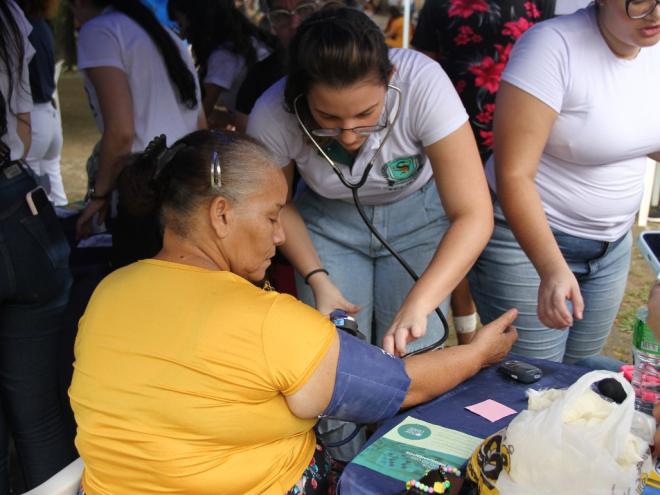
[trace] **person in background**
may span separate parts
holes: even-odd
[[[55,15],[59,2],[55,0],[22,0],[22,6],[32,27],[29,40],[35,50],[35,55],[29,64],[30,84],[34,106],[31,117],[32,142],[26,161],[37,176],[45,182],[49,198],[56,206],[65,206],[68,202],[61,175],[60,163],[63,140],[60,111],[54,98],[56,90],[53,30],[47,20]]]
[[[492,124],[496,95],[502,74],[514,43],[530,26],[552,16],[555,0],[470,0],[459,2],[447,0],[427,0],[419,15],[417,27],[412,43],[413,47],[438,61],[451,79],[468,113],[471,126],[477,140],[481,159],[484,164],[492,152]],[[477,326],[476,308],[470,292],[468,281],[466,277],[452,293],[451,300],[454,327],[459,343],[467,343],[474,336]]]
[[[192,131],[207,126],[200,102],[200,92],[191,56],[186,46],[176,35],[161,24],[149,8],[134,0],[72,0],[74,14],[81,26],[78,38],[78,67],[85,75],[85,85],[98,128],[102,133],[98,157],[98,168],[88,195],[88,201],[77,222],[77,235],[85,238],[92,230],[92,221],[100,225],[106,218],[119,169],[119,158],[129,153],[142,151],[154,136],[164,133],[169,143]],[[141,258],[150,256],[157,252],[161,243],[160,229],[155,218],[132,218],[124,213],[120,203],[118,215],[112,227],[113,241],[113,262],[117,267]]]
[[[403,48],[404,30],[404,18],[399,6],[393,5],[389,7],[389,18],[384,33],[386,44],[392,48]],[[411,42],[414,30],[411,22],[409,34],[410,38]]]
[[[197,0],[193,2],[186,0],[168,0],[168,15],[177,22],[180,35],[191,43],[193,53],[202,85],[203,105],[210,127],[235,126],[233,115],[235,110],[237,93],[249,70],[257,63],[265,59],[275,51],[275,40],[273,36],[254,25],[234,4],[233,0]],[[220,119],[220,112],[214,112],[217,105],[223,107],[228,114]]]
[[[660,100],[647,96],[655,93],[660,75],[660,12],[656,0],[602,0],[575,13],[540,23],[524,34],[513,49],[498,93],[495,117],[494,155],[485,166],[495,201],[496,226],[493,237],[470,273],[470,285],[482,320],[486,322],[496,316],[499,308],[514,304],[519,310],[518,324],[520,337],[514,348],[517,354],[571,363],[598,354],[605,344],[625,291],[632,245],[631,228],[642,197],[647,158],[660,159]]]
[[[59,393],[58,352],[71,281],[68,265],[69,247],[54,211],[44,191],[38,187],[30,170],[21,160],[30,151],[30,114],[33,110],[28,69],[34,50],[27,39],[32,27],[13,0],[5,0],[0,3],[0,495],[10,495],[10,477],[8,468],[10,435],[14,440],[26,487],[30,489],[45,481],[77,457],[72,437],[65,423],[62,399]]]
[[[271,86],[286,74],[286,51],[291,40],[301,22],[319,8],[320,4],[319,0],[267,0],[268,8],[267,17],[271,29],[280,44],[273,53],[265,59],[259,62],[249,71],[237,94],[236,109],[237,107],[236,127],[239,132],[244,132],[247,126],[248,117],[259,97]]]
[[[509,323],[515,316],[515,309],[481,330],[472,344],[400,359],[336,329],[327,316],[292,297],[259,287],[276,246],[286,242],[282,219],[288,193],[285,175],[262,145],[237,133],[198,131],[165,148],[163,139],[156,140],[123,171],[119,185],[128,207],[159,209],[165,228],[163,248],[156,256],[115,271],[98,286],[78,327],[74,379],[69,393],[78,426],[76,443],[85,465],[81,494],[156,494],[168,493],[242,495],[256,494],[335,494],[332,462],[312,430],[319,416],[341,417],[365,423],[381,420],[450,390],[482,369],[503,359],[517,335]]]

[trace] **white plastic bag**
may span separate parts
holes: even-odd
[[[587,374],[566,390],[529,391],[531,409],[521,412],[508,426],[502,442],[507,447],[510,458],[509,470],[502,470],[495,485],[501,495],[632,495],[636,493],[641,474],[648,471],[651,465],[649,448],[656,424],[651,417],[634,410],[634,393],[632,387],[620,374],[603,371],[595,371]],[[622,385],[627,397],[621,404],[607,401],[592,389],[592,384],[606,378],[614,378]]]

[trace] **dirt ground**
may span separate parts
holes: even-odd
[[[64,135],[64,146],[62,156],[62,173],[65,187],[70,201],[74,202],[83,199],[86,187],[85,163],[94,145],[99,137],[83,87],[82,79],[77,73],[63,73],[59,83],[59,89]],[[636,309],[645,302],[650,287],[656,278],[635,247],[627,287],[623,303],[603,354],[626,361],[630,361],[631,331]],[[635,239],[642,229],[635,227],[634,231]],[[448,343],[456,342],[452,335]],[[648,229],[653,229],[655,225],[649,224]]]

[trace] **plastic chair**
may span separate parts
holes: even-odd
[[[79,488],[84,465],[80,457],[74,461],[40,485],[25,493],[24,495],[77,495]]]

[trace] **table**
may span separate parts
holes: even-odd
[[[457,387],[432,401],[410,409],[384,422],[370,438],[363,448],[367,447],[407,417],[411,416],[431,423],[479,437],[484,438],[506,427],[515,415],[508,416],[493,423],[463,408],[490,398],[519,411],[527,409],[527,398],[525,393],[528,388],[538,389],[545,388],[561,388],[569,386],[590,369],[548,361],[509,355],[506,359],[516,359],[536,365],[543,370],[543,377],[538,382],[531,384],[521,384],[503,376],[496,371],[496,366],[487,368]],[[348,463],[340,479],[340,495],[385,495],[402,493],[404,487],[402,482],[376,472],[360,465]]]

